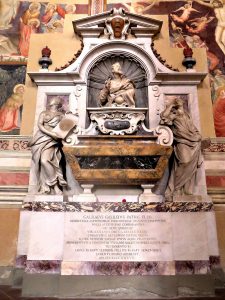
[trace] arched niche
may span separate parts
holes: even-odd
[[[91,68],[88,74],[87,86],[88,90],[87,97],[87,107],[99,107],[98,99],[99,93],[103,89],[105,82],[108,78],[113,77],[112,70],[112,65],[117,62],[119,62],[122,68],[123,74],[133,82],[135,86],[135,100],[136,106],[141,108],[148,107],[148,84],[147,75],[145,70],[141,63],[136,60],[132,57],[125,54],[112,54],[110,55],[106,55],[97,61],[95,63]]]

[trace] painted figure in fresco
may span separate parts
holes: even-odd
[[[42,30],[45,32],[62,32],[63,30],[64,19],[66,14],[74,14],[76,11],[76,5],[72,4],[66,4],[65,6],[49,3],[46,6],[45,10],[45,14],[42,16],[41,20],[42,26]]]
[[[212,3],[217,20],[218,20],[215,32],[215,38],[218,45],[220,47],[224,54],[225,54],[225,6],[223,2],[221,1],[213,1]]]
[[[178,16],[175,14],[170,14],[170,15],[175,22],[181,23],[185,23],[189,18],[191,13],[194,12],[198,12],[199,14],[199,11],[193,8],[192,5],[192,1],[188,1],[188,3],[187,3],[183,6],[174,11],[175,12],[182,11],[184,12],[180,15],[182,16]]]
[[[197,2],[201,4],[214,9],[214,12],[218,21],[216,26],[215,35],[215,39],[219,47],[220,47],[224,54],[225,54],[225,4],[223,0],[210,0],[210,2],[203,0],[194,0]]]
[[[53,23],[59,19],[58,17],[57,6],[56,4],[48,3],[45,8],[45,12],[41,19],[42,28],[43,32],[50,32],[53,28]]]
[[[212,102],[215,103],[215,100],[216,102],[218,96],[217,93],[218,88],[224,87],[225,85],[225,76],[221,70],[219,69],[215,69],[212,75],[210,72],[209,76],[211,89],[211,94]]]
[[[197,34],[198,33],[199,33],[205,30],[209,22],[210,23],[214,18],[215,17],[211,17],[207,18],[207,16],[202,16],[204,17],[196,18],[190,21],[191,22],[190,25],[192,26],[186,25],[186,30],[187,28],[188,32]]]
[[[219,87],[216,92],[217,98],[216,96],[216,100],[214,103],[213,108],[214,118],[214,122],[216,134],[217,137],[224,137],[225,135],[225,85],[220,87]]]
[[[47,110],[42,112],[39,117],[38,124],[38,130],[34,136],[30,144],[32,151],[32,159],[34,163],[35,167],[35,173],[38,177],[38,183],[39,187],[38,191],[43,194],[62,194],[62,188],[68,185],[63,175],[63,170],[61,165],[62,155],[61,144],[61,140],[56,134],[53,130],[62,119],[64,115],[60,110],[62,106],[61,99],[58,97],[53,97],[50,102]]]
[[[30,38],[31,34],[37,32],[40,25],[40,23],[39,19],[41,6],[40,3],[34,2],[29,5],[29,7],[22,16],[20,20],[20,36],[19,47],[21,55],[27,57],[28,55],[29,50]]]
[[[165,195],[169,200],[172,196],[181,195],[189,195],[193,194],[197,170],[201,164],[201,134],[195,126],[192,119],[189,114],[185,111],[184,106],[183,100],[176,96],[166,96],[166,106],[164,110],[161,114],[161,119],[160,124],[164,124],[170,126],[174,136],[174,159],[172,168],[168,184]]]
[[[20,127],[20,109],[23,104],[23,98],[25,90],[25,86],[22,84],[18,84],[13,88],[13,93],[0,108],[0,132],[9,132],[15,129],[21,128]]]
[[[52,19],[54,15],[58,15],[57,14],[56,10],[57,6],[56,4],[48,3],[45,8],[45,12],[41,19],[41,22],[45,24],[46,24]]]
[[[112,67],[113,79],[109,78],[105,83],[105,87],[101,90],[99,97],[99,102],[101,106],[105,106],[109,107],[113,106],[130,107],[135,107],[135,90],[134,85],[130,79],[126,78],[122,71],[120,64],[118,62],[112,65]]]
[[[193,35],[193,36],[189,38],[192,39],[192,45],[189,47],[194,48],[205,48],[207,50],[206,54],[207,52],[208,67],[210,71],[214,70],[219,63],[219,59],[218,58],[215,54],[210,51],[209,50],[205,42],[201,40],[201,38],[197,35]]]
[[[8,29],[13,26],[10,24],[13,19],[15,18],[19,4],[19,0],[1,0],[0,3],[0,29]]]

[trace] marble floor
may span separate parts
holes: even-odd
[[[0,286],[0,300],[29,300],[27,299],[34,300],[56,300],[60,298],[37,298],[38,297],[32,298],[26,298],[21,296],[21,289],[18,289],[12,288],[8,286]],[[216,296],[214,297],[189,297],[169,298],[162,298],[161,300],[175,300],[173,299],[186,300],[220,300],[225,299],[225,288],[221,289],[217,289],[216,292]],[[90,300],[88,299],[82,298],[81,300]],[[101,300],[108,300],[110,299],[105,299],[101,298]],[[62,300],[66,300],[61,298],[59,299]],[[161,298],[157,298],[157,300],[160,300],[160,299]],[[77,297],[75,300],[79,300]],[[70,298],[70,300],[72,300],[74,299]],[[142,299],[138,299],[138,300],[142,300]],[[97,300],[99,299],[94,298]],[[143,300],[147,300],[145,299],[143,299]],[[119,300],[121,299],[116,299]]]

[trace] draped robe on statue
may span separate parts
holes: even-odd
[[[107,81],[106,80],[105,87],[101,90],[100,94],[99,99],[101,105],[110,106],[114,104],[124,106],[133,107],[135,106],[135,102],[134,98],[135,92],[134,85],[128,78],[124,77],[123,77],[119,80],[117,80],[111,79]]]
[[[62,157],[61,149],[61,145],[60,141],[54,139],[40,130],[38,130],[35,135],[30,145],[32,148],[32,158],[35,165],[35,173],[38,177],[39,191],[48,193],[50,191],[50,187],[53,187],[57,182],[61,186],[66,186],[67,184],[63,177],[63,174],[60,166],[60,162]],[[58,123],[59,123],[61,119],[61,115],[57,114],[52,116],[47,112],[43,112],[44,116],[44,127],[51,129],[55,128]]]

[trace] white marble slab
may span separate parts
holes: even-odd
[[[215,212],[206,212],[205,215],[206,215],[207,229],[208,243],[209,255],[214,256],[219,256],[219,252],[217,236],[217,232],[215,216]]]
[[[30,224],[30,231],[28,253],[28,260],[62,260],[63,248],[64,226],[64,212],[32,212],[32,216]]]
[[[32,213],[29,211],[21,211],[20,213],[19,230],[17,248],[17,256],[22,255],[27,255],[28,249],[29,238],[30,226],[30,222]]]
[[[111,194],[113,195],[98,195],[96,196],[99,202],[114,202],[114,203],[116,202],[121,203],[123,199],[125,199],[127,203],[128,202],[138,202],[138,195],[127,195],[123,194],[119,195],[115,195]]]
[[[138,198],[141,193],[142,193],[142,189],[140,188],[123,186],[119,187],[107,188],[98,186],[98,187],[95,188],[94,192],[99,202],[116,202],[120,203],[124,198],[126,201],[127,202],[138,202]]]
[[[68,261],[171,261],[173,257],[172,250],[172,238],[171,213],[138,212],[134,213],[127,213],[123,212],[117,213],[103,212],[72,212],[65,214],[65,228],[64,251],[63,260]]]
[[[205,212],[201,212],[189,213],[182,212],[180,213],[173,213],[172,216],[173,238],[173,242],[174,260],[208,260],[209,258],[208,240],[207,233],[207,227],[206,216]]]
[[[63,202],[63,195],[43,195],[45,194],[41,195],[42,194],[38,195],[33,195],[33,198],[32,196],[33,200],[31,201],[36,202]]]

